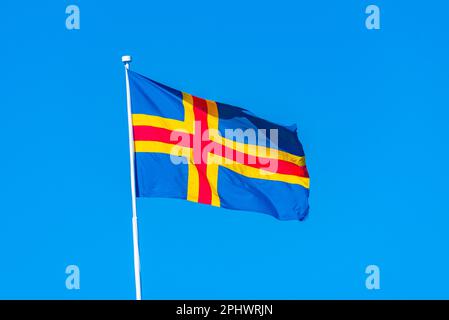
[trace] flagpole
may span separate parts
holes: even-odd
[[[130,163],[131,192],[132,200],[132,216],[133,238],[134,266],[135,276],[136,300],[141,300],[141,289],[140,266],[139,246],[138,237],[138,228],[137,217],[136,202],[135,179],[135,163],[134,142],[132,125],[131,106],[131,101],[129,79],[128,73],[129,65],[132,60],[131,56],[122,56],[122,62],[124,63],[126,80],[127,107],[128,125],[129,141]]]

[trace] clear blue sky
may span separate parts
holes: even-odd
[[[69,299],[95,298],[134,299],[134,292],[128,150],[124,72],[120,59],[122,54],[133,54],[132,69],[183,91],[246,108],[260,116],[279,123],[297,123],[311,174],[310,215],[306,222],[283,222],[263,214],[231,211],[170,199],[139,199],[143,298],[289,298],[449,298],[449,217],[448,186],[449,52],[448,1],[433,1],[417,4],[406,1],[221,1],[101,1],[87,0],[22,2],[7,0],[0,3],[1,56],[2,66],[1,88],[0,227],[0,298],[46,298]],[[381,290],[371,292],[365,288],[365,266],[376,263],[381,269]],[[65,7],[76,3],[81,9],[81,30],[69,31],[65,28]],[[365,7],[375,3],[381,8],[381,30],[365,29]],[[81,269],[81,290],[65,289],[65,268],[74,263]]]

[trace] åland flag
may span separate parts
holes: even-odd
[[[282,220],[302,220],[308,215],[309,176],[306,168],[303,148],[297,136],[296,126],[282,126],[260,118],[245,109],[201,98],[173,89],[143,76],[135,72],[128,70],[135,159],[136,197],[155,197],[178,198],[229,209],[261,212]]]

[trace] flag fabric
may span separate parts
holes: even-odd
[[[136,191],[137,197],[154,197],[177,198],[229,209],[260,212],[271,215],[280,220],[302,220],[308,215],[309,179],[303,148],[298,138],[296,126],[282,126],[260,118],[245,109],[201,98],[176,90],[154,81],[128,69],[131,100],[133,135],[135,151]]]

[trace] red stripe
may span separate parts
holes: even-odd
[[[204,139],[202,139],[204,132],[208,130],[207,115],[207,103],[204,99],[193,96],[193,107],[195,122],[195,134],[193,144],[193,150],[194,162],[196,167],[198,171],[199,181],[199,185],[198,202],[206,204],[211,204],[212,197],[210,184],[207,178],[207,159],[202,159],[203,148],[209,144],[208,137],[204,137]]]
[[[167,129],[155,127],[147,126],[133,126],[134,137],[134,141],[155,141],[173,144],[186,147],[191,147],[192,135],[188,133],[177,131],[172,131]]]
[[[204,171],[203,177],[206,173],[206,164],[201,157],[203,148],[210,143],[213,145],[212,151],[221,150],[221,156],[252,167],[264,169],[271,172],[298,176],[303,177],[309,177],[306,166],[300,166],[284,160],[278,160],[277,167],[271,168],[270,164],[270,160],[264,157],[257,157],[245,154],[214,142],[202,141],[197,141],[197,148],[194,148],[194,155],[198,170]],[[155,141],[178,145],[185,147],[191,147],[193,136],[188,133],[176,131],[172,136],[172,131],[167,129],[148,126],[134,126],[133,128],[135,141]],[[202,135],[207,129],[207,123],[205,123],[207,116],[199,107],[196,115],[201,123],[201,129],[197,121],[196,133],[200,131]]]

